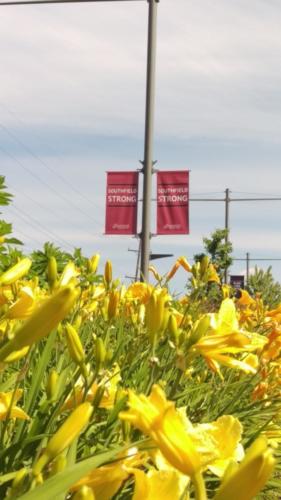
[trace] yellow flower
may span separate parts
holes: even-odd
[[[216,500],[250,500],[255,498],[270,477],[273,471],[275,463],[275,460],[265,438],[260,436],[252,445],[247,452],[245,457],[239,466],[235,465],[229,468],[226,472],[221,485],[214,498]]]
[[[222,477],[230,462],[235,461],[241,461],[244,456],[244,452],[242,444],[240,443],[242,434],[242,426],[238,419],[230,415],[223,415],[213,422],[193,425],[185,416],[186,428],[201,456],[202,467],[207,468],[218,477]]]
[[[73,262],[68,262],[65,267],[63,271],[59,280],[58,286],[61,287],[63,287],[71,283],[78,275],[79,274]]]
[[[252,360],[247,364],[247,358],[240,360],[230,356],[227,354],[247,353],[255,350],[262,349],[267,342],[267,338],[259,334],[244,331],[239,328],[234,302],[228,298],[223,300],[218,314],[210,314],[210,327],[205,335],[196,343],[192,346],[191,351],[200,353],[206,360],[211,369],[218,372],[221,376],[219,366],[221,364],[233,368],[239,369],[247,373],[256,373],[256,367],[253,366]]]
[[[147,302],[148,301],[152,291],[152,286],[142,282],[133,282],[128,288],[126,294],[126,299],[130,301],[137,300],[138,300],[143,304]]]
[[[31,315],[32,311],[33,312],[35,300],[33,291],[31,287],[26,286],[21,289],[19,293],[19,297],[15,303],[10,306],[5,316],[10,319],[24,319]]]
[[[77,292],[72,286],[62,288],[50,298],[43,302],[43,304],[36,308],[36,309],[32,315],[18,330],[13,339],[12,339],[0,349],[0,361],[4,361],[13,351],[17,351],[27,346],[30,346],[41,339],[52,331],[58,324],[71,310],[77,297]]]
[[[23,392],[20,388],[15,391],[13,391],[6,393],[0,391],[0,420],[5,420],[9,415],[9,418],[17,418],[25,420],[29,420],[30,417],[20,408],[16,406],[17,401],[21,398]]]
[[[201,467],[200,456],[196,449],[192,440],[186,431],[181,416],[177,413],[174,403],[167,401],[164,393],[159,386],[154,385],[149,397],[142,394],[138,396],[133,391],[129,390],[129,410],[120,413],[119,417],[123,420],[127,421],[140,430],[151,437],[167,460],[172,465],[184,474],[191,476],[195,474]]]
[[[61,453],[64,449],[68,447],[72,442],[82,431],[88,423],[92,413],[93,409],[90,403],[86,402],[77,407],[69,416],[55,434],[50,439],[45,450],[33,467],[34,476],[40,474],[45,465],[48,463]]]
[[[180,476],[177,470],[171,468],[166,470],[160,470],[150,469],[146,474],[143,470],[134,469],[135,482],[135,486],[133,498],[132,500],[154,500],[158,499],[165,500],[186,500],[190,497],[184,494],[185,487],[183,487]]]
[[[146,454],[140,454],[136,448],[131,448],[124,454],[118,456],[116,461],[111,464],[105,465],[93,470],[92,472],[80,480],[71,487],[71,491],[77,491],[81,486],[86,485],[93,490],[96,500],[110,500],[116,494],[123,484],[134,471],[136,467],[142,465],[146,462],[147,458]]]

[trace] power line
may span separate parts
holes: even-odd
[[[58,197],[66,202],[72,209],[73,207],[77,210],[84,216],[86,216],[92,221],[96,224],[100,225],[98,222],[81,209],[71,202],[64,196],[42,179],[30,169],[22,164],[16,157],[1,146],[0,145],[0,150],[13,159],[20,167],[26,171],[33,177],[42,184],[44,185],[50,190]]]
[[[13,187],[12,186],[12,191],[16,191],[14,192],[18,193],[17,196],[21,196],[21,195],[35,204],[44,210],[47,210],[49,211],[47,212],[53,214],[56,218],[57,220],[58,216],[58,213],[48,206],[48,208],[46,209],[46,207],[22,191],[23,190],[19,191]],[[60,218],[62,217],[60,216],[59,216]],[[69,222],[68,220],[67,222]]]
[[[39,230],[39,232],[43,232],[49,236],[47,237],[55,238],[60,244],[67,245],[72,250],[72,252],[75,247],[60,237],[55,233],[45,229],[41,226],[43,225],[33,217],[28,214],[21,209],[16,208],[18,207],[12,206],[12,209],[16,210],[17,214],[16,215],[25,222],[29,222],[27,223],[30,224],[34,227],[34,225],[39,227],[39,229],[36,227],[34,228],[38,231]]]
[[[10,131],[6,126],[0,123],[1,128],[6,131],[7,134],[11,137],[27,151],[32,157],[38,161],[48,170],[54,175],[61,180],[72,189],[72,191],[79,195],[83,199],[90,203],[94,207],[99,209],[98,205],[95,204],[70,183],[68,179],[56,171],[52,168],[43,160],[37,154],[32,151],[30,147],[25,144],[21,139],[19,139],[15,133]],[[16,116],[15,113],[11,112],[5,104],[4,108],[5,107],[11,115]],[[22,120],[16,117],[18,121],[22,122]],[[3,107],[2,103],[1,106]]]
[[[49,4],[70,3],[84,3],[103,2],[110,2],[125,1],[129,2],[136,1],[146,1],[144,0],[25,0],[27,1],[21,0],[15,0],[17,1],[4,2],[0,2],[0,6],[19,5],[40,4]],[[156,2],[157,2],[161,0],[156,0]]]

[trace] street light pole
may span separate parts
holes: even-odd
[[[149,5],[148,22],[147,64],[146,91],[145,133],[143,172],[143,201],[142,214],[141,247],[141,264],[140,269],[141,273],[140,277],[141,281],[148,281],[149,277],[148,270],[149,266],[151,227],[151,219],[150,215],[151,209],[151,191],[153,167],[153,142],[154,120],[155,83],[156,53],[157,12],[157,4],[160,0],[148,0]]]

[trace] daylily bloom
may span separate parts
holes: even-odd
[[[244,451],[241,443],[242,431],[242,426],[238,419],[230,415],[223,415],[213,422],[193,425],[184,414],[184,419],[187,431],[192,438],[200,454],[203,468],[208,468],[215,476],[222,477],[230,462],[234,461],[238,462],[242,460],[244,456]]]
[[[186,500],[190,497],[185,492],[186,486],[182,484],[179,472],[175,469],[170,468],[169,470],[162,470],[150,469],[146,474],[144,471],[137,469],[134,470],[135,484],[134,494],[132,500],[154,500],[158,499],[165,500]]]
[[[59,280],[58,285],[59,287],[63,287],[67,285],[73,281],[79,274],[73,262],[68,262],[65,267],[63,271]]]
[[[165,394],[159,386],[154,385],[149,397],[142,394],[138,396],[133,391],[129,390],[129,399],[128,404],[130,408],[126,411],[120,412],[119,417],[123,420],[127,421],[140,430],[151,437],[169,463],[183,473],[190,476],[194,475],[201,467],[200,456],[192,440],[186,431],[181,416],[177,413],[174,403],[166,400]]]
[[[138,300],[139,301],[143,304],[145,304],[149,299],[152,292],[153,288],[151,285],[141,282],[133,282],[128,288],[126,294],[126,299],[130,301]]]
[[[220,374],[219,365],[221,364],[230,367],[239,369],[248,373],[256,373],[256,368],[253,367],[252,363],[247,363],[246,359],[240,360],[228,355],[228,354],[247,353],[263,348],[267,342],[267,338],[256,333],[247,332],[240,329],[239,326],[234,303],[228,298],[223,300],[218,314],[210,314],[210,327],[205,335],[199,339],[199,341],[192,346],[191,352],[200,353],[206,360],[211,369],[212,369]]]
[[[248,450],[244,459],[240,465],[235,465],[229,468],[226,472],[221,485],[215,496],[215,500],[251,500],[256,497],[256,496],[266,483],[273,471],[275,462],[271,449],[268,447],[266,438],[260,436],[251,446]]]
[[[5,420],[9,415],[9,418],[17,418],[25,420],[29,420],[30,417],[20,408],[16,404],[18,400],[22,397],[23,391],[20,389],[16,389],[18,390],[5,393],[0,391],[0,420]]]
[[[20,289],[19,296],[15,303],[10,306],[5,316],[10,319],[24,319],[31,315],[34,309],[35,301],[34,293],[31,287],[25,286]]]
[[[112,463],[95,469],[86,476],[80,480],[71,487],[71,491],[76,491],[84,485],[89,486],[93,491],[96,500],[110,500],[118,491],[124,482],[128,479],[130,475],[134,473],[136,467],[146,464],[147,458],[146,453],[139,453],[136,448],[131,448],[126,452],[124,452],[117,457],[117,460]]]

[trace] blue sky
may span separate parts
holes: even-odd
[[[105,184],[107,170],[135,170],[143,156],[147,16],[147,1],[1,8],[0,25],[1,65],[0,128],[0,173],[6,176],[6,183],[15,196],[14,204],[3,211],[4,217],[13,223],[15,235],[25,242],[27,251],[40,246],[45,240],[52,240],[64,248],[81,247],[87,256],[100,251],[103,263],[107,258],[112,259],[116,275],[134,275],[136,256],[127,249],[138,247],[135,238],[104,236]],[[281,196],[281,69],[280,65],[281,47],[280,31],[281,7],[279,0],[235,0],[160,0],[158,10],[157,75],[156,93],[154,157],[160,169],[190,169],[190,188],[192,196],[222,197],[224,190],[228,187],[234,196]],[[231,239],[236,257],[244,257],[247,251],[254,258],[281,258],[280,216],[281,202],[232,203],[230,207]],[[202,249],[202,238],[224,224],[224,203],[190,203],[191,234],[187,236],[152,238],[152,249],[156,252],[169,252],[189,258]],[[263,267],[272,264],[275,277],[281,280],[280,263],[264,262]],[[162,273],[167,271],[173,262],[169,259],[156,263]],[[245,269],[245,264],[237,262],[231,271],[238,273]],[[181,274],[176,282],[179,288],[183,287],[185,275]]]

